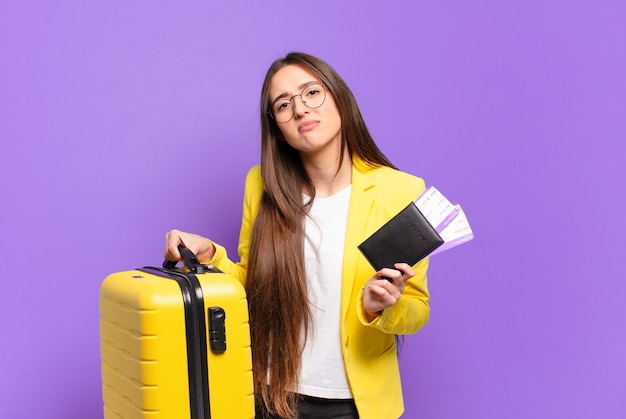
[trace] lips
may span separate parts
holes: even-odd
[[[305,121],[299,124],[298,127],[298,132],[301,132],[310,130],[318,126],[320,122],[315,120],[311,120],[309,121]]]

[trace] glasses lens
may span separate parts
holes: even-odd
[[[304,89],[302,93],[302,100],[304,104],[308,107],[313,109],[318,108],[324,103],[325,99],[325,90],[323,86],[319,84],[314,84]]]
[[[287,122],[291,119],[293,115],[293,111],[292,102],[287,99],[281,99],[273,104],[272,109],[272,115],[277,123],[283,123]]]
[[[272,107],[272,116],[277,123],[285,123],[292,119],[293,115],[293,102],[297,96],[300,96],[303,104],[309,108],[313,109],[318,108],[325,102],[326,94],[324,86],[316,83],[306,87],[299,95],[295,95],[290,99],[281,99],[275,102]]]

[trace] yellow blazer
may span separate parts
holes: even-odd
[[[413,267],[417,274],[406,282],[404,292],[397,303],[369,322],[362,308],[362,288],[375,272],[357,248],[359,244],[425,190],[424,180],[388,167],[372,168],[355,158],[352,171],[352,184],[342,270],[341,333],[343,355],[349,384],[361,419],[394,419],[399,417],[404,410],[402,393],[394,335],[411,334],[416,332],[429,320],[429,297],[426,274],[429,259],[423,260]],[[210,263],[245,283],[249,251],[249,244],[252,228],[263,191],[260,166],[255,166],[249,171],[246,181],[243,213],[238,252],[241,259],[237,264],[228,258],[225,248],[215,243],[217,251]]]

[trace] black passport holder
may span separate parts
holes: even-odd
[[[445,242],[412,201],[411,203],[358,246],[359,249],[376,271],[385,267],[394,269],[394,264],[403,262],[412,266],[428,255]]]

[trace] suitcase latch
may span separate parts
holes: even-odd
[[[209,327],[209,339],[212,352],[220,354],[226,351],[225,324],[225,312],[223,308],[219,307],[211,307],[208,309]]]

